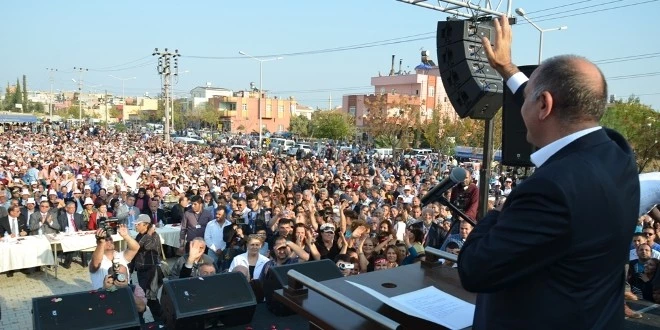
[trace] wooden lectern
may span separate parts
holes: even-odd
[[[354,329],[443,329],[439,325],[407,315],[386,305],[377,299],[350,284],[346,280],[367,286],[386,296],[391,297],[432,286],[463,300],[474,304],[477,296],[462,289],[456,268],[442,266],[436,267],[418,263],[380,271],[376,271],[349,277],[318,282],[311,280],[300,274],[289,271],[289,286],[275,292],[274,298],[280,301],[294,311],[309,320],[310,329],[339,329],[343,330]]]

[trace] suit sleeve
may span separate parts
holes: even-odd
[[[570,215],[568,203],[561,188],[548,179],[533,177],[513,191],[501,212],[492,211],[477,224],[461,249],[458,262],[459,275],[464,288],[469,291],[485,293],[498,291],[511,285],[519,283],[520,279],[527,277],[559,259],[566,253],[570,242]]]

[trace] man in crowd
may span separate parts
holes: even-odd
[[[178,258],[176,262],[171,267],[170,279],[175,279],[183,277],[195,277],[202,276],[202,265],[206,264],[213,266],[214,262],[211,257],[204,253],[206,249],[206,244],[202,237],[195,237],[188,243],[189,245],[188,252],[182,256]],[[208,268],[204,268],[204,272],[208,272]]]
[[[116,216],[120,223],[127,225],[128,228],[134,228],[134,224],[140,214],[140,210],[135,206],[136,199],[134,195],[129,195],[124,202],[119,202],[122,204],[118,208],[116,212]]]
[[[104,229],[100,228],[95,232],[97,243],[96,248],[92,255],[92,259],[88,266],[93,290],[102,287],[104,279],[108,273],[108,271],[113,265],[113,263],[118,263],[128,268],[128,265],[133,259],[140,247],[137,241],[130,236],[126,225],[119,225],[118,233],[126,243],[127,249],[121,252],[116,252],[114,242],[111,236],[106,233]]]
[[[70,233],[88,230],[83,224],[83,218],[81,214],[76,213],[76,203],[72,201],[66,203],[65,212],[60,214],[58,218],[59,225],[65,232]],[[64,258],[63,267],[69,270],[73,257],[73,255],[77,252],[63,252]],[[84,254],[80,254],[82,255],[82,266],[85,267],[85,261]]]
[[[191,209],[185,212],[181,225],[180,239],[181,249],[185,248],[187,253],[190,246],[189,242],[196,238],[200,238],[203,241],[206,225],[212,220],[212,216],[209,211],[203,209],[203,201],[201,197],[197,195],[193,195],[190,199],[192,205]]]
[[[46,200],[42,200],[39,205],[39,211],[32,214],[29,220],[29,227],[31,235],[38,235],[40,230],[42,234],[56,234],[62,229],[59,222],[57,218],[57,209],[51,210],[50,203]]]

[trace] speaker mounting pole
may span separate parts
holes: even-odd
[[[484,217],[488,211],[489,183],[489,178],[490,178],[494,152],[493,149],[494,122],[492,118],[484,120],[484,135],[483,150],[482,167],[480,171],[479,184],[479,207],[477,217],[478,220]]]
[[[395,0],[397,1],[429,9],[443,12],[457,16],[475,19],[481,16],[500,16],[505,15],[512,18],[512,0],[507,0],[506,12],[499,12],[498,10],[503,1],[498,1],[498,4],[493,8],[490,0],[486,0],[484,5],[481,5],[482,0],[476,4],[466,0],[462,1],[456,0],[437,0],[438,5],[430,4],[431,1],[423,0]],[[446,3],[443,7],[440,3]]]

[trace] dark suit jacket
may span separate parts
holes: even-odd
[[[426,240],[424,243],[423,241],[424,247],[428,246],[433,248],[440,249],[442,245],[444,236],[446,233],[438,224],[432,223],[427,235],[426,236]],[[423,226],[424,226],[422,221],[421,221],[411,225],[423,230]]]
[[[86,231],[88,227],[83,224],[83,218],[81,214],[75,213],[73,215],[75,224],[78,231]],[[61,231],[65,231],[65,228],[68,227],[68,214],[65,212],[63,212],[58,215],[58,221],[60,225]]]
[[[21,230],[22,230],[29,234],[29,229],[24,215],[23,214],[19,214],[18,218],[17,216],[18,222],[18,232],[16,233],[12,233],[11,229],[11,225],[9,221],[9,216],[0,217],[0,235],[3,235],[5,231],[6,232],[11,235],[12,234],[19,235]]]
[[[161,209],[157,209],[156,215],[158,221],[162,220],[164,224],[165,223],[168,223],[165,218],[165,211]],[[153,213],[149,208],[144,214],[148,215],[152,221],[153,224]]]
[[[464,289],[478,293],[473,329],[622,329],[624,319],[623,308],[624,266],[629,260],[629,245],[637,222],[640,199],[640,189],[636,164],[632,150],[621,135],[608,129],[600,129],[575,140],[552,156],[528,178],[511,192],[501,212],[490,211],[476,226],[461,249],[458,262],[458,270]]]

